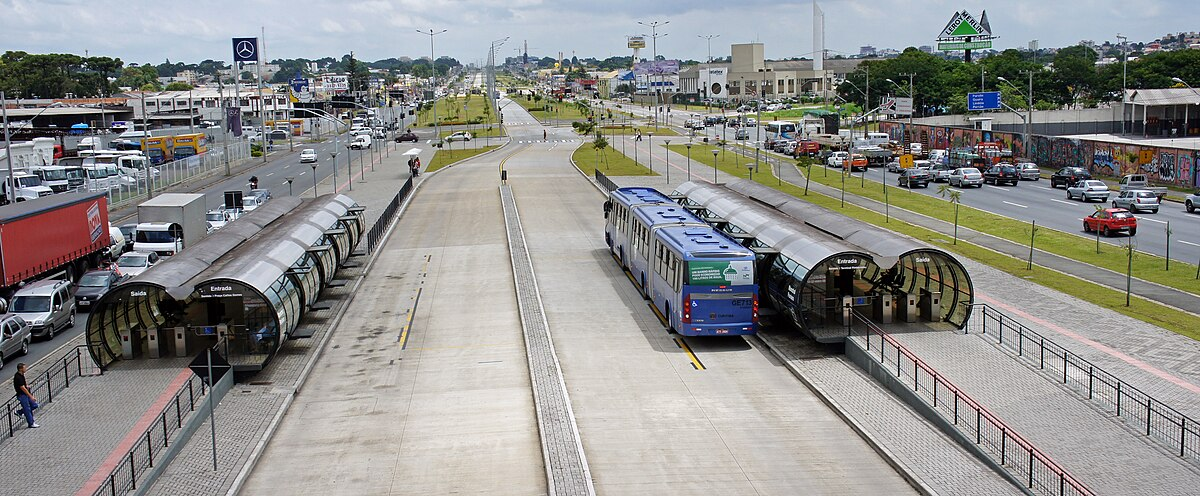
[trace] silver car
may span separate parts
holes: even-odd
[[[1106,202],[1110,195],[1110,190],[1105,182],[1097,180],[1082,180],[1067,188],[1067,198],[1068,200],[1077,198],[1084,202],[1096,200],[1102,202]]]
[[[948,177],[947,181],[951,186],[955,186],[961,188],[965,188],[969,186],[973,186],[982,188],[983,182],[983,177],[979,170],[973,167],[959,168],[952,171]]]
[[[1035,163],[1027,162],[1015,164],[1018,171],[1018,176],[1019,180],[1031,180],[1036,181],[1040,180],[1040,168]]]
[[[75,298],[71,290],[71,282],[62,280],[44,280],[27,285],[15,294],[8,309],[9,313],[20,316],[32,325],[32,336],[51,339],[57,331],[74,326],[77,309]]]
[[[1148,211],[1152,213],[1158,213],[1160,206],[1158,197],[1155,192],[1148,190],[1126,190],[1120,192],[1117,197],[1113,198],[1112,203],[1112,208],[1124,208],[1132,212]]]
[[[0,321],[0,369],[7,360],[15,356],[27,354],[32,337],[30,324],[18,315],[6,315]]]

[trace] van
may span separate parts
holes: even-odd
[[[108,259],[114,260],[126,251],[127,242],[125,237],[121,230],[110,223],[109,227],[110,245],[106,253]]]
[[[13,297],[7,313],[18,315],[31,324],[33,337],[50,339],[60,330],[69,328],[74,326],[77,309],[75,299],[70,289],[71,283],[65,280],[41,280],[28,285],[18,291]]]

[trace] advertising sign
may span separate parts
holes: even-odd
[[[657,60],[637,63],[634,68],[635,73],[639,75],[654,74],[676,74],[679,70],[679,60]]]
[[[909,97],[893,97],[894,109],[894,113],[902,115],[911,115],[913,112],[913,98]]]
[[[322,76],[322,86],[326,91],[333,90],[349,90],[349,85],[348,76],[344,75],[332,75],[330,76]]]
[[[995,39],[992,33],[985,10],[977,20],[965,10],[955,13],[939,35],[937,39],[938,45],[938,50],[947,51],[957,51],[983,49],[992,48],[991,40]]]
[[[627,38],[627,47],[631,49],[642,49],[646,47],[646,42],[644,36],[631,36]]]
[[[226,107],[225,111],[226,131],[231,133],[233,136],[238,137],[242,136],[241,115],[241,107]]]
[[[257,42],[257,38],[232,38],[233,50],[233,60],[236,62],[258,62]]]
[[[1000,101],[1000,92],[975,92],[967,94],[968,111],[996,110],[1001,108]]]
[[[695,285],[745,285],[754,284],[753,275],[754,261],[704,262],[694,262],[688,262],[688,284]]]

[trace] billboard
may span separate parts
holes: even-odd
[[[913,112],[913,98],[909,97],[895,97],[893,100],[893,109],[895,114],[904,115],[911,115]]]
[[[726,98],[727,68],[706,68],[699,71],[698,89],[701,97],[708,98]]]
[[[967,102],[969,111],[996,110],[1001,108],[1000,101],[1000,92],[975,92],[968,94]]]
[[[330,76],[322,76],[322,85],[325,90],[348,90],[349,88],[348,76],[344,75],[334,75]]]
[[[646,46],[645,36],[628,36],[627,39],[627,47],[631,49],[644,49]]]
[[[678,60],[657,60],[637,63],[634,68],[634,72],[639,75],[656,74],[678,74],[680,64]]]
[[[992,47],[991,40],[995,39],[990,27],[985,10],[977,20],[965,10],[955,13],[939,35],[937,39],[938,45],[938,50],[947,51],[957,51],[981,49],[987,49]]]

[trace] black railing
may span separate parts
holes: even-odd
[[[618,188],[618,186],[604,174],[597,169],[595,172],[595,177],[598,183],[602,186],[608,191],[611,192]]]
[[[854,325],[853,335],[865,341],[867,355],[876,360],[902,384],[924,400],[955,426],[962,433],[1012,473],[1034,494],[1049,495],[1090,495],[1094,494],[1078,480],[989,411],[876,325],[853,311]]]
[[[122,495],[137,489],[138,480],[150,469],[154,467],[155,459],[168,448],[173,434],[183,427],[184,419],[195,410],[197,405],[209,391],[200,377],[193,375],[179,390],[159,414],[148,428],[138,439],[93,493],[96,496],[111,496]]]
[[[383,237],[396,214],[399,207],[411,193],[413,188],[413,179],[411,176],[404,184],[390,202],[383,210],[381,215],[376,221],[367,233],[368,249],[368,253],[374,253],[378,246],[383,241]]]
[[[1196,421],[1077,355],[1067,350],[1011,317],[985,304],[975,304],[976,310],[969,322],[968,332],[973,329],[990,336],[1021,359],[1026,361],[1087,399],[1095,402],[1145,435],[1161,443],[1179,456],[1200,461],[1200,425]]]
[[[101,375],[103,371],[93,365],[91,356],[86,352],[86,345],[80,345],[65,353],[59,358],[53,361],[45,371],[32,375],[27,375],[27,386],[32,394],[40,400],[40,406],[53,402],[56,395],[65,389],[70,387],[72,380],[82,377]],[[14,435],[15,430],[21,419],[12,414],[21,408],[21,404],[14,393],[5,403],[5,416],[8,420],[8,436],[0,437],[0,441],[10,438]]]

